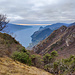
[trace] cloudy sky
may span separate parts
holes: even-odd
[[[10,19],[10,22],[15,23],[21,23],[19,22],[23,23],[27,23],[32,22],[37,23],[35,22],[42,23],[51,23],[62,22],[71,23],[75,21],[75,0],[0,0],[0,14],[5,14],[9,17],[7,18]]]

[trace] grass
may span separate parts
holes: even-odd
[[[9,56],[15,51],[20,51],[21,49],[22,48],[24,47],[20,44],[19,45],[19,41],[18,43],[14,38],[9,35],[5,33],[0,33],[0,56],[6,55]],[[20,48],[17,48],[18,47]]]
[[[41,69],[36,68],[31,66],[28,66],[24,64],[17,61],[13,61],[11,58],[5,57],[0,57],[0,75],[53,75]]]
[[[28,52],[20,43],[19,45],[19,41],[18,43],[14,38],[9,35],[5,33],[0,33],[0,75],[51,75],[51,74],[43,70],[32,66],[28,66],[25,64],[19,62],[15,60],[10,58],[13,53],[14,52],[16,51],[21,52],[25,52],[23,53],[21,54],[22,57],[22,54],[24,54],[23,55],[24,57],[26,52],[28,56]]]

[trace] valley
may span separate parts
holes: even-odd
[[[75,0],[0,0],[0,75],[75,75]]]
[[[67,27],[62,25],[62,26],[52,32],[49,28],[43,29],[45,27],[40,27],[41,28],[39,29],[40,30],[35,32],[34,33],[33,38],[34,36],[33,41],[35,41],[40,38],[46,36],[43,40],[42,38],[41,41],[30,50],[26,49],[23,45],[23,41],[24,43],[27,43],[27,42],[29,38],[26,39],[26,35],[28,38],[27,34],[30,33],[29,34],[29,35],[34,32],[33,31],[29,29],[31,29],[33,27],[29,28],[18,31],[15,31],[15,33],[19,35],[18,38],[14,38],[10,35],[5,33],[0,33],[0,71],[1,69],[0,74],[2,75],[4,74],[11,75],[9,74],[14,75],[12,74],[16,75],[18,74],[22,75],[26,74],[27,75],[44,75],[42,74],[49,75],[57,75],[61,74],[64,75],[68,74],[68,75],[72,74],[73,75],[75,74],[75,69],[74,71],[75,67],[74,68],[75,64],[75,25],[72,25],[75,23],[73,23]],[[22,45],[21,42],[15,40],[18,39],[19,39],[19,37],[22,42]],[[25,36],[26,41],[25,42],[24,41],[24,34]],[[31,32],[26,33],[24,33],[28,31],[28,30]],[[36,26],[37,27],[33,26],[38,29],[39,27]],[[36,37],[38,39],[35,39],[35,35]],[[50,34],[47,33],[49,32]],[[9,71],[7,70],[10,69]],[[5,71],[4,69],[5,67]],[[49,30],[51,31],[48,31]],[[13,70],[14,69],[16,70]]]

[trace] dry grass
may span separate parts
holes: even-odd
[[[51,74],[43,70],[30,66],[28,66],[17,61],[13,61],[11,58],[5,57],[1,57],[0,60],[0,75],[51,75]]]
[[[7,56],[11,56],[11,54],[15,51],[20,51],[23,46],[20,44],[19,45],[19,41],[18,43],[14,38],[9,35],[5,33],[3,34],[4,33],[0,33],[0,56],[7,55]]]

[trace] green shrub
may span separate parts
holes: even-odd
[[[31,54],[32,65],[37,67],[42,68],[43,66],[43,64],[42,59],[40,55],[37,55],[33,54],[32,56]]]
[[[47,53],[43,56],[44,63],[45,65],[49,63],[50,55],[51,54]]]
[[[15,60],[17,60],[21,62],[26,64],[31,65],[31,59],[28,57],[30,56],[23,52],[19,52],[17,51],[12,54],[12,58]]]
[[[51,56],[54,57],[58,56],[57,50],[56,52],[55,50],[51,52]]]
[[[23,52],[27,52],[27,51],[24,46],[23,48],[22,46],[21,51]]]
[[[54,62],[53,64],[53,68],[54,72],[58,72],[58,66],[59,66],[57,62]]]

